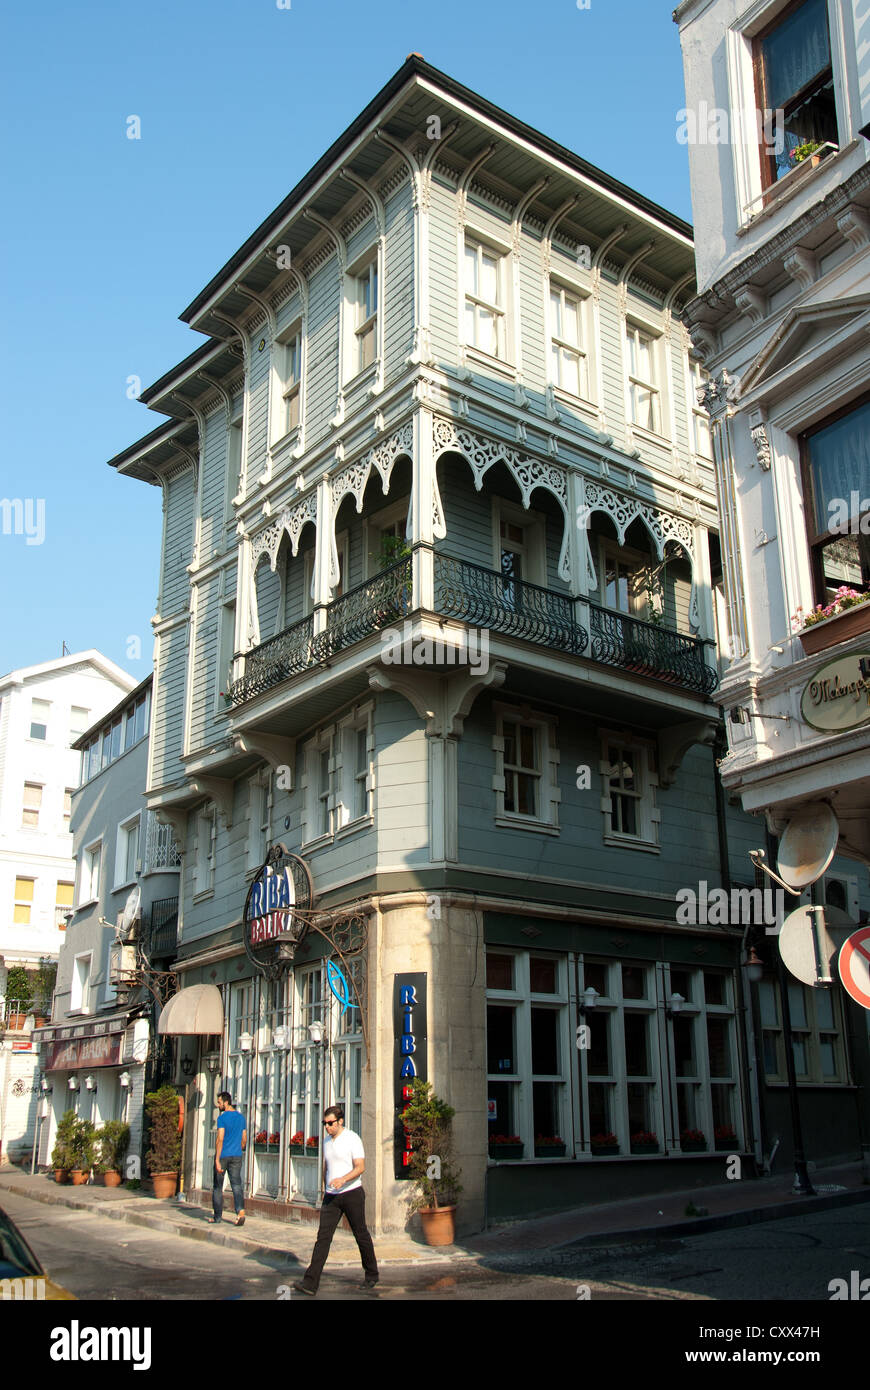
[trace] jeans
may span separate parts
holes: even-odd
[[[213,1200],[213,1211],[216,1222],[221,1220],[223,1211],[223,1190],[225,1177],[229,1176],[232,1190],[236,1215],[244,1208],[244,1199],[241,1176],[243,1155],[225,1157],[221,1158],[222,1173],[218,1173],[216,1162],[214,1167]]]
[[[344,1214],[347,1218],[359,1249],[367,1283],[376,1283],[380,1278],[372,1240],[365,1223],[365,1195],[363,1187],[359,1187],[346,1192],[325,1195],[322,1204],[318,1234],[311,1261],[302,1282],[313,1291],[317,1290],[324,1265],[326,1261],[333,1236]]]

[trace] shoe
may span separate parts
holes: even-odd
[[[241,1214],[237,1219],[235,1223],[236,1226],[239,1227],[243,1226],[245,1222],[245,1214]]]
[[[373,1279],[366,1277],[363,1282],[363,1287],[368,1289],[372,1289],[376,1288],[379,1282],[379,1279]]]
[[[292,1288],[309,1296],[316,1296],[317,1290],[307,1286],[302,1282],[295,1282],[292,1286]]]

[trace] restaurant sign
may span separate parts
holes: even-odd
[[[818,670],[804,688],[801,699],[801,714],[806,723],[819,731],[836,732],[852,729],[870,720],[870,652],[852,654],[827,663]]]
[[[427,973],[410,973],[394,975],[393,998],[394,1049],[394,1174],[397,1179],[407,1179],[411,1150],[401,1117],[412,1096],[412,1084],[415,1079],[427,1080],[428,1047],[427,1032]]]
[[[297,855],[289,853],[283,843],[273,845],[248,890],[243,917],[246,950],[249,956],[260,969],[269,974],[280,963],[291,960],[307,926],[306,912],[310,910],[313,898],[312,880],[307,863]]]
[[[53,1043],[49,1045],[43,1070],[47,1072],[58,1070],[74,1070],[80,1068],[91,1068],[120,1065],[123,1033],[119,1032],[114,1034],[82,1037]]]

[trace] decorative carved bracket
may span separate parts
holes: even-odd
[[[296,740],[278,735],[243,733],[235,733],[233,742],[237,750],[262,758],[276,774],[282,768],[288,769],[289,777],[283,789],[292,790],[295,764]]]
[[[186,810],[163,807],[153,808],[156,819],[160,823],[170,826],[173,832],[177,850],[180,855],[185,855],[186,847],[188,823],[188,814]]]
[[[689,748],[697,743],[712,748],[716,741],[718,726],[713,720],[690,720],[662,730],[658,734],[659,752],[659,785],[665,787],[672,785]]]
[[[231,828],[233,811],[233,793],[234,785],[231,779],[212,777],[198,774],[190,778],[189,785],[194,792],[210,798],[214,803],[227,829]]]
[[[421,719],[426,719],[426,735],[432,737],[458,737],[462,735],[464,721],[480,691],[486,688],[499,688],[504,682],[507,671],[506,663],[495,662],[485,674],[477,675],[467,672],[444,676],[418,670],[372,666],[366,669],[372,689],[393,690],[406,697]]]

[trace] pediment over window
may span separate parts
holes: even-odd
[[[775,333],[756,357],[741,379],[739,402],[741,409],[774,401],[794,392],[796,385],[810,373],[817,376],[821,369],[852,351],[870,333],[870,294],[816,303],[790,310]]]

